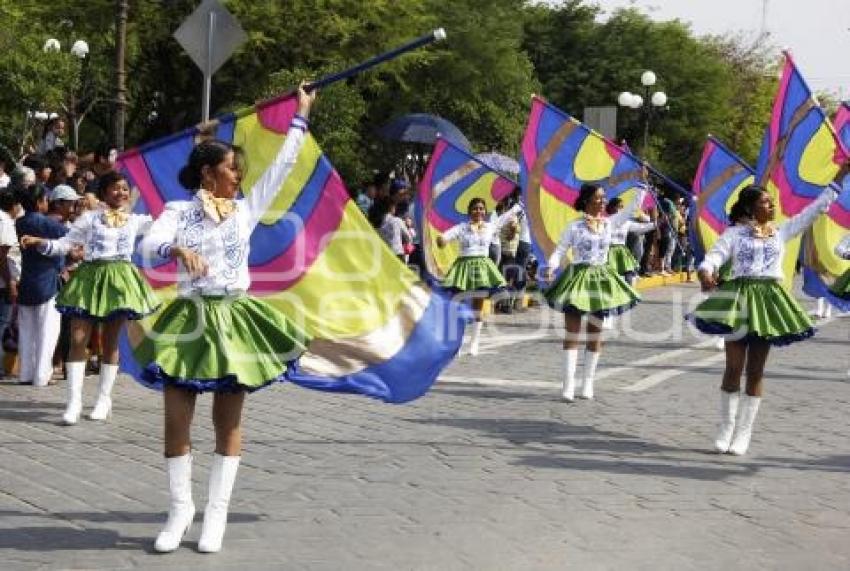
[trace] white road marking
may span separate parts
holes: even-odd
[[[689,371],[682,368],[670,368],[650,375],[630,385],[621,388],[618,390],[629,392],[634,392],[643,391],[656,386],[665,381],[678,376]],[[725,360],[725,353],[719,353],[690,363],[689,368],[710,366],[709,365]]]
[[[690,353],[715,347],[716,337],[712,336],[689,346],[652,355],[625,366],[604,369],[597,374],[596,381],[621,377],[626,373],[639,372],[647,366],[681,357]],[[725,360],[725,352],[718,351],[699,360],[690,362],[688,368],[671,367],[645,377],[629,385],[617,389],[627,392],[640,392],[656,386],[663,382],[686,373],[693,367],[706,367]],[[551,389],[560,385],[561,380],[551,381],[512,379],[504,379],[485,377],[473,377],[450,375],[441,375],[437,381],[449,384],[462,384],[476,386],[511,387]],[[550,334],[540,332],[532,334],[512,334],[489,339],[482,337],[480,355],[494,353],[493,349],[518,343],[554,337]],[[839,314],[815,322],[816,327],[822,327],[843,316]]]
[[[501,379],[485,377],[470,377],[462,376],[441,375],[437,381],[441,383],[480,386],[509,387],[536,388],[551,389],[559,385],[555,382],[527,380],[505,379]]]

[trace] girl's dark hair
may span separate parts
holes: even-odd
[[[735,225],[742,222],[749,217],[744,211],[743,206],[740,202],[736,201],[730,209],[729,214],[729,220],[731,225]]]
[[[368,211],[367,217],[370,223],[374,228],[379,229],[382,225],[386,215],[394,205],[394,200],[387,196],[378,196],[373,202]]]
[[[743,218],[752,218],[754,214],[754,208],[756,203],[766,191],[763,187],[756,185],[750,185],[741,190],[736,201],[731,208],[729,212],[729,219],[734,222]]]
[[[483,198],[477,197],[471,199],[468,205],[467,212],[468,216],[472,210],[475,205],[480,203],[484,208],[486,213],[487,208],[486,203]]]
[[[622,205],[623,203],[621,197],[616,197],[607,202],[605,209],[606,214],[611,215],[615,214]]]
[[[201,171],[204,166],[214,167],[223,162],[227,154],[234,151],[234,147],[227,143],[217,140],[208,140],[200,143],[193,148],[190,155],[187,163],[179,172],[178,179],[181,185],[188,190],[194,191],[200,188],[202,179]]]
[[[0,210],[7,212],[11,210],[14,205],[19,203],[19,200],[15,193],[11,189],[8,188],[0,190]]]
[[[123,174],[117,171],[109,171],[98,178],[96,186],[98,198],[102,200],[105,192],[110,186],[118,182],[127,180]]]
[[[18,201],[26,212],[37,212],[37,203],[41,200],[45,198],[47,194],[47,190],[45,186],[37,183],[36,185],[28,187],[18,187],[15,191],[15,196]]]
[[[600,185],[586,183],[581,186],[578,198],[575,200],[574,208],[579,211],[584,212],[588,203],[595,193],[602,188]]]

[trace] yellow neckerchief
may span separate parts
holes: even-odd
[[[589,215],[585,214],[584,219],[587,226],[592,232],[596,233],[600,233],[604,227],[605,222],[605,218],[601,217],[593,217]]]
[[[754,221],[749,223],[752,230],[753,235],[755,238],[764,239],[771,238],[776,235],[777,229],[773,222],[768,222],[764,224],[759,224]]]
[[[469,225],[472,230],[479,233],[485,228],[486,222],[487,221],[481,220],[483,221],[475,222],[469,222]]]
[[[129,214],[120,208],[109,208],[108,206],[104,208],[103,215],[104,224],[111,228],[119,228],[124,226],[129,219]]]
[[[219,223],[228,218],[235,210],[236,205],[234,200],[228,198],[216,197],[204,189],[199,189],[196,194],[200,200],[204,211],[214,222]]]

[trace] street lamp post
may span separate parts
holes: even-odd
[[[78,150],[79,127],[85,112],[78,119],[77,114],[77,104],[76,95],[73,90],[69,96],[68,106],[65,110],[72,129],[73,150]],[[71,55],[79,59],[81,63],[80,71],[83,72],[85,62],[89,52],[89,47],[86,41],[78,38],[72,45],[70,49]],[[61,44],[59,40],[55,38],[48,38],[43,47],[43,51],[47,53],[57,52],[61,52]],[[62,20],[59,25],[71,28],[74,24],[69,20]]]
[[[637,110],[641,110],[642,116],[644,122],[643,129],[643,143],[641,151],[641,155],[646,155],[649,144],[649,136],[650,122],[653,114],[659,110],[666,107],[668,100],[667,95],[662,91],[651,92],[652,87],[656,84],[657,78],[654,72],[647,70],[641,76],[641,82],[643,89],[643,96],[625,91],[620,93],[618,97],[618,104],[623,107]]]

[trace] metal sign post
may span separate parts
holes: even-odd
[[[213,74],[229,59],[232,54],[248,37],[236,18],[217,0],[204,0],[193,13],[189,15],[174,34],[174,36],[203,74],[202,115],[202,122],[208,122],[210,114],[211,82]]]

